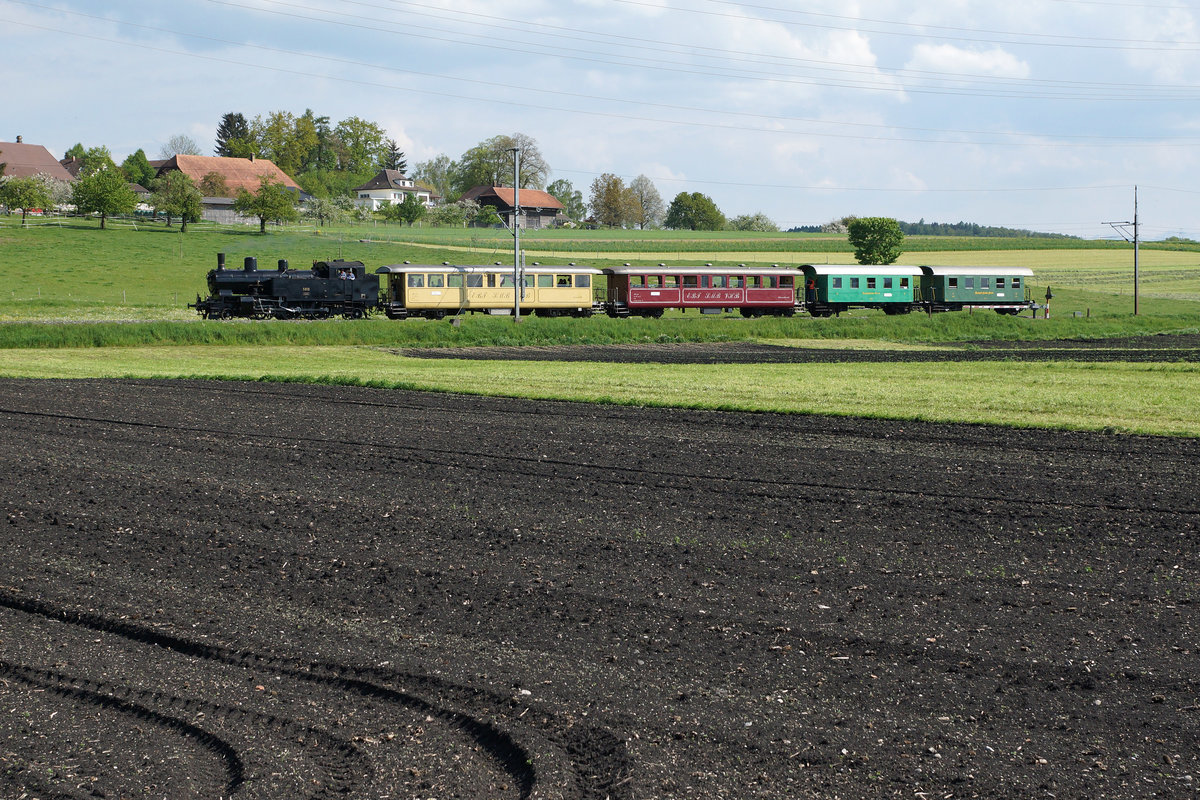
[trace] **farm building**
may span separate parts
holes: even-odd
[[[3,174],[7,177],[29,177],[43,173],[54,179],[64,181],[71,181],[75,179],[44,146],[24,143],[21,136],[17,136],[17,142],[0,142],[0,163],[6,164]]]
[[[273,182],[281,183],[300,195],[301,190],[298,184],[270,160],[253,158],[211,157],[179,154],[165,161],[158,169],[156,178],[172,171],[180,171],[188,175],[198,186],[206,175],[214,173],[222,178],[230,196],[235,196],[240,188],[251,192],[258,191],[261,177],[266,176]]]
[[[296,193],[298,200],[305,196],[298,184],[270,160],[253,158],[211,157],[179,154],[161,163],[155,177],[160,177],[171,171],[180,171],[187,175],[199,186],[206,175],[213,173],[223,180],[227,196],[205,196],[202,200],[202,216],[205,220],[228,224],[242,223],[246,224],[258,222],[257,218],[246,217],[236,213],[232,207],[232,198],[241,188],[253,193],[259,189],[262,175],[274,182],[281,183]]]
[[[521,227],[534,229],[552,226],[563,209],[561,202],[547,192],[521,188],[519,196],[520,206],[523,212],[521,216]],[[513,187],[477,186],[463,194],[462,200],[474,200],[482,206],[492,206],[499,216],[511,227],[515,200],[515,193]]]

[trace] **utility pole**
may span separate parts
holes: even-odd
[[[514,237],[514,268],[513,272],[514,306],[513,310],[514,322],[520,322],[520,301],[523,290],[523,282],[520,267],[520,208],[519,198],[520,168],[520,149],[515,147],[508,150],[513,154],[514,164],[514,198],[512,220],[512,229]]]
[[[1134,311],[1135,316],[1139,314],[1139,283],[1140,279],[1139,270],[1139,246],[1140,242],[1138,208],[1138,193],[1136,184],[1134,190],[1134,216],[1132,221],[1112,222],[1104,223],[1109,225],[1115,230],[1127,241],[1131,241],[1134,246],[1134,284],[1133,289]],[[1126,228],[1132,225],[1132,238]]]

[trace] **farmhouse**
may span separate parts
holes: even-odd
[[[211,157],[179,154],[162,163],[155,176],[161,177],[168,172],[179,171],[187,175],[198,185],[207,174],[214,173],[222,178],[230,196],[234,196],[240,188],[252,192],[259,190],[262,175],[266,176],[274,183],[282,183],[299,195],[301,191],[299,185],[270,160],[253,158]]]
[[[513,187],[477,186],[466,192],[461,199],[477,201],[481,206],[492,206],[500,217],[511,227],[515,201],[519,199],[521,210],[521,227],[534,229],[552,226],[564,206],[554,197],[547,192],[522,188],[516,199]]]
[[[296,193],[298,200],[304,196],[298,184],[270,160],[253,158],[211,157],[179,154],[161,163],[155,177],[161,177],[169,172],[179,171],[189,176],[198,187],[207,174],[215,174],[223,181],[225,189],[224,196],[206,196],[202,198],[202,219],[225,224],[242,224],[257,223],[258,219],[241,215],[233,210],[233,198],[241,188],[253,193],[259,189],[262,175],[268,177],[272,182],[281,183]]]
[[[16,136],[17,141],[12,143],[0,142],[0,163],[7,164],[2,174],[7,177],[30,177],[42,173],[54,179],[64,181],[74,181],[73,177],[44,146],[24,143],[21,136]]]
[[[413,194],[427,207],[433,207],[440,197],[430,190],[416,184],[414,180],[405,176],[403,172],[389,169],[381,169],[370,181],[354,188],[356,205],[375,211],[387,204],[397,205],[403,202],[407,194]]]

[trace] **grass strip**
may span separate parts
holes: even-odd
[[[919,420],[1200,437],[1200,364],[1024,363],[1017,362],[687,365],[431,360],[404,358],[384,349],[363,347],[232,347],[184,346],[107,349],[0,350],[0,376],[20,378],[196,378],[312,382],[652,406],[856,416],[898,420]]]

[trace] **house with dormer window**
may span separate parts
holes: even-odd
[[[370,181],[353,189],[356,205],[375,211],[388,204],[398,205],[404,202],[406,195],[413,194],[428,208],[432,208],[439,197],[430,190],[417,184],[413,179],[406,176],[403,172],[389,169],[381,169]]]

